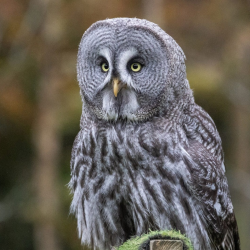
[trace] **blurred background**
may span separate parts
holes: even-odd
[[[0,250],[83,250],[77,237],[76,222],[73,216],[69,215],[69,209],[71,198],[67,185],[70,179],[70,157],[73,141],[78,131],[81,111],[81,103],[76,76],[76,60],[78,47],[82,34],[94,22],[101,19],[117,17],[132,17],[145,18],[158,24],[177,41],[186,54],[187,75],[197,103],[203,107],[213,118],[222,138],[228,179],[238,224],[243,250],[249,249],[250,224],[250,0],[185,0],[151,0],[107,0],[0,0]]]

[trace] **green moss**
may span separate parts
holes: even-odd
[[[157,239],[177,239],[182,240],[184,245],[184,249],[190,250],[194,249],[192,245],[190,240],[178,231],[172,230],[164,231],[151,231],[147,234],[143,234],[142,236],[138,237],[134,237],[127,241],[116,250],[136,250],[149,249],[149,244],[150,240]]]

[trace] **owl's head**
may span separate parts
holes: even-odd
[[[188,82],[186,79],[185,58],[183,51],[173,39],[155,24],[148,21],[135,18],[117,18],[95,22],[84,34],[79,47],[77,68],[78,74],[78,79],[81,90],[81,94],[86,111],[88,110],[99,119],[110,121],[124,120],[131,121],[141,121],[149,119],[154,116],[164,114],[171,106],[175,105],[186,96],[190,94]]]

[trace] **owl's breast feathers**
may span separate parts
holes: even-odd
[[[90,120],[84,120],[84,126],[77,136],[73,147],[71,164],[72,174],[70,185],[74,193],[71,209],[76,214],[78,221],[78,229],[83,243],[102,249],[108,249],[112,246],[120,244],[133,235],[139,235],[149,230],[164,229],[175,229],[179,230],[190,238],[196,249],[239,249],[239,240],[236,222],[230,197],[224,168],[221,141],[212,119],[199,107],[195,105],[191,114],[184,114],[178,122],[163,118],[155,118],[148,122],[136,124],[124,124],[120,123],[100,125]]]

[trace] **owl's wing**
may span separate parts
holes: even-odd
[[[69,184],[69,187],[73,193],[74,189],[75,190],[77,183],[77,177],[79,170],[79,165],[76,170],[77,163],[77,155],[78,157],[80,153],[79,150],[80,146],[79,145],[81,142],[82,130],[80,130],[75,138],[72,149],[71,154],[70,168],[71,170],[71,180]]]
[[[217,249],[224,250],[235,250],[240,249],[238,231],[237,225],[229,192],[227,181],[225,174],[225,169],[223,161],[223,155],[220,137],[212,120],[206,112],[197,106],[192,115],[194,120],[196,119],[194,128],[192,134],[188,134],[188,146],[183,147],[184,155],[184,160],[187,167],[189,169],[191,178],[189,183],[191,191],[197,201],[197,206],[199,206],[200,215],[206,223],[212,245]]]

